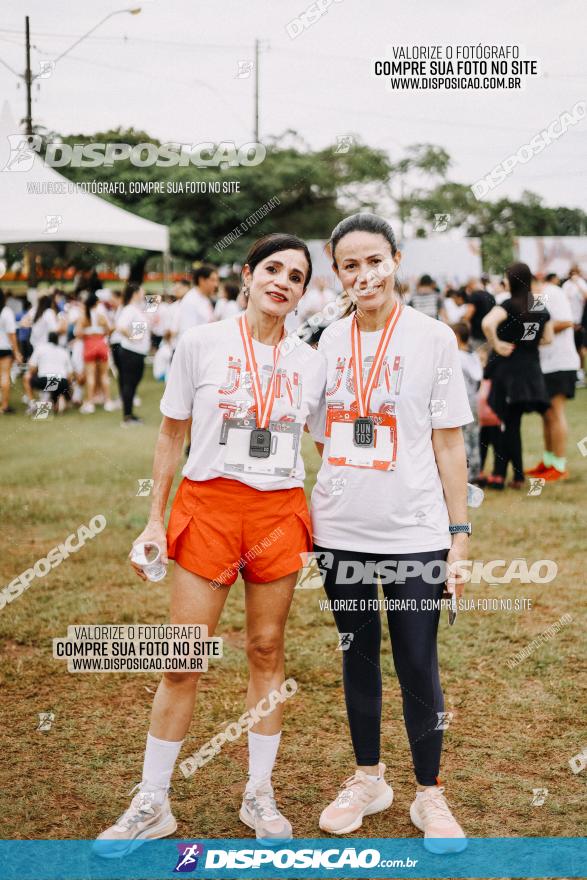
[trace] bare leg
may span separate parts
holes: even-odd
[[[110,386],[108,368],[108,362],[98,362],[97,367],[98,377],[97,384],[103,393],[104,403],[110,402]]]
[[[175,742],[184,739],[192,718],[198,681],[201,673],[177,672],[165,672],[160,682],[153,703],[150,728],[151,735],[159,739]],[[208,580],[184,569],[175,562],[171,587],[171,624],[198,624],[207,626],[209,637],[214,633],[228,594],[228,588],[213,589]]]
[[[285,679],[284,664],[284,632],[297,578],[297,572],[272,582],[262,584],[245,582],[246,594],[246,615],[247,653],[250,677],[247,693],[247,708],[253,708],[274,689],[279,690]],[[278,703],[274,710],[251,729],[255,733],[270,736],[280,732],[283,714],[283,703]]]
[[[2,402],[0,408],[5,409],[9,406],[10,388],[10,371],[12,363],[12,358],[8,357],[3,357],[0,361],[0,385]],[[28,396],[32,396],[27,392]]]
[[[95,402],[96,379],[96,362],[89,362],[85,364],[86,388],[86,402],[92,404]]]
[[[565,405],[566,399],[564,395],[557,395],[551,399],[551,406],[544,417],[548,418],[551,442],[551,450],[555,456],[563,458],[565,456],[568,434],[568,428],[565,410]]]

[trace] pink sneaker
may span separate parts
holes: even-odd
[[[371,780],[368,775],[359,770],[344,782],[336,799],[327,807],[323,811],[320,817],[319,826],[323,831],[339,835],[351,833],[360,827],[364,816],[379,812],[389,807],[393,800],[393,789],[384,781],[385,764],[379,763],[379,770],[380,780]]]
[[[463,851],[468,844],[463,830],[454,817],[444,796],[444,787],[427,788],[417,795],[410,808],[410,817],[413,823],[420,831],[424,832],[424,847],[430,852],[438,854]]]

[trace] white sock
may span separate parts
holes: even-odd
[[[246,792],[253,792],[263,784],[271,784],[271,776],[280,742],[281,732],[274,735],[262,735],[249,731],[248,736],[249,766],[249,777],[246,787]]]
[[[163,801],[168,790],[175,763],[181,748],[183,741],[167,741],[156,738],[148,732],[144,760],[141,790],[153,792],[157,794],[156,800]]]

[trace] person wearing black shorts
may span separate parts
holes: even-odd
[[[575,346],[573,313],[569,300],[565,292],[555,284],[545,285],[544,294],[553,325],[554,335],[551,343],[540,348],[540,362],[550,400],[550,406],[543,416],[544,451],[542,460],[527,473],[534,477],[539,477],[549,482],[563,480],[568,477],[566,462],[566,448],[568,436],[568,428],[565,409],[567,400],[574,398],[578,371],[580,367],[580,358]]]

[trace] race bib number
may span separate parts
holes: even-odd
[[[395,415],[384,413],[370,413],[364,418],[359,418],[356,412],[331,408],[327,410],[326,428],[326,436],[330,438],[329,463],[336,466],[347,466],[369,468],[388,471],[395,469],[397,452],[397,424]]]
[[[301,438],[301,425],[295,422],[277,421],[269,421],[268,431],[270,436],[268,444],[269,450],[268,455],[261,457],[251,454],[251,436],[253,431],[258,431],[255,418],[246,418],[238,419],[230,418],[225,420],[223,428],[223,436],[225,448],[224,471],[231,474],[238,473],[263,474],[289,477],[296,468]]]

